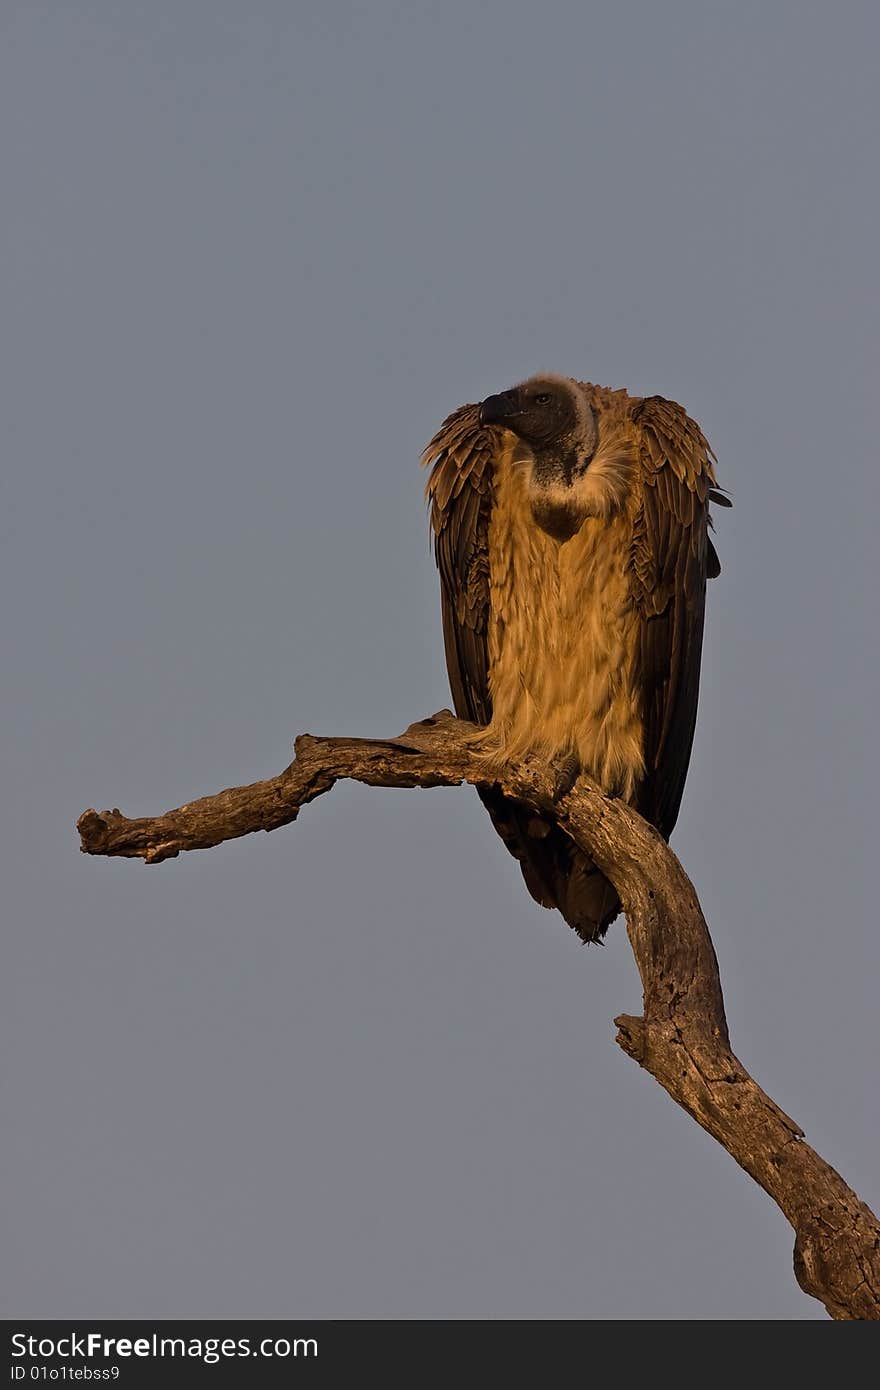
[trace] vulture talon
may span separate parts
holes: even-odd
[[[571,753],[554,763],[554,782],[552,794],[553,804],[559,803],[573,788],[581,772],[581,765],[578,757],[575,753]]]

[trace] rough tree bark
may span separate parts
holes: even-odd
[[[822,1301],[832,1319],[880,1321],[880,1225],[871,1211],[804,1139],[802,1130],[761,1090],[730,1049],[716,956],[696,894],[677,858],[654,829],[622,801],[607,798],[584,777],[562,797],[553,797],[559,780],[553,767],[534,758],[506,765],[498,780],[505,792],[558,821],[604,871],[619,893],[644,992],[644,1016],[616,1018],[617,1040],[777,1203],[795,1231],[794,1272],[803,1291]],[[468,738],[474,728],[443,711],[390,740],[297,737],[294,761],[277,777],[205,797],[156,818],[128,819],[118,811],[86,811],[77,822],[84,853],[141,858],[150,864],[260,830],[270,831],[295,820],[301,807],[345,778],[381,787],[425,787],[485,782],[485,773]]]

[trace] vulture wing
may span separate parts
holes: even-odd
[[[668,838],[677,820],[689,761],[696,719],[704,616],[706,579],[721,572],[717,556],[709,536],[709,500],[729,505],[715,487],[712,450],[699,428],[680,406],[659,396],[640,400],[632,415],[640,431],[639,452],[640,505],[634,523],[631,556],[634,595],[641,619],[638,658],[644,705],[646,774],[638,797],[638,810]]]
[[[486,725],[491,717],[488,671],[489,581],[488,531],[492,500],[492,468],[498,432],[479,426],[479,405],[465,405],[448,417],[423,453],[422,466],[432,467],[427,487],[435,545],[435,553],[441,580],[443,628],[447,666],[456,714],[479,725]]]

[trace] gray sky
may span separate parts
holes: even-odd
[[[297,731],[390,735],[449,701],[417,455],[447,411],[544,368],[682,401],[710,435],[737,506],[717,519],[723,575],[711,588],[700,719],[676,848],[697,885],[716,940],[736,1052],[864,1198],[878,1205],[876,1075],[878,943],[872,842],[877,779],[876,482],[876,6],[866,3],[338,3],[5,0],[0,11],[0,143],[2,147],[2,566],[4,671],[3,1268],[3,1315],[808,1319],[825,1315],[792,1281],[790,1230],[769,1200],[613,1043],[613,1015],[639,1009],[638,977],[620,923],[605,950],[582,948],[560,918],[535,906],[471,791],[383,792],[342,785],[291,828],[148,869],[80,857],[72,822],[88,804],[144,815],[283,767]]]

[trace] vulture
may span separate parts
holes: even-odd
[[[481,727],[475,739],[486,762],[486,782],[477,789],[499,835],[519,862],[528,890],[540,905],[557,909],[584,941],[599,941],[621,907],[613,887],[559,825],[502,794],[496,772],[504,760],[532,752],[552,761],[561,793],[585,772],[609,795],[624,799],[668,838],[677,820],[693,739],[697,709],[706,581],[721,571],[710,535],[709,504],[731,505],[716,483],[713,452],[699,427],[679,404],[659,396],[640,397],[553,374],[542,374],[449,415],[421,458],[430,472],[426,490],[440,579],[446,660],[456,714]]]

